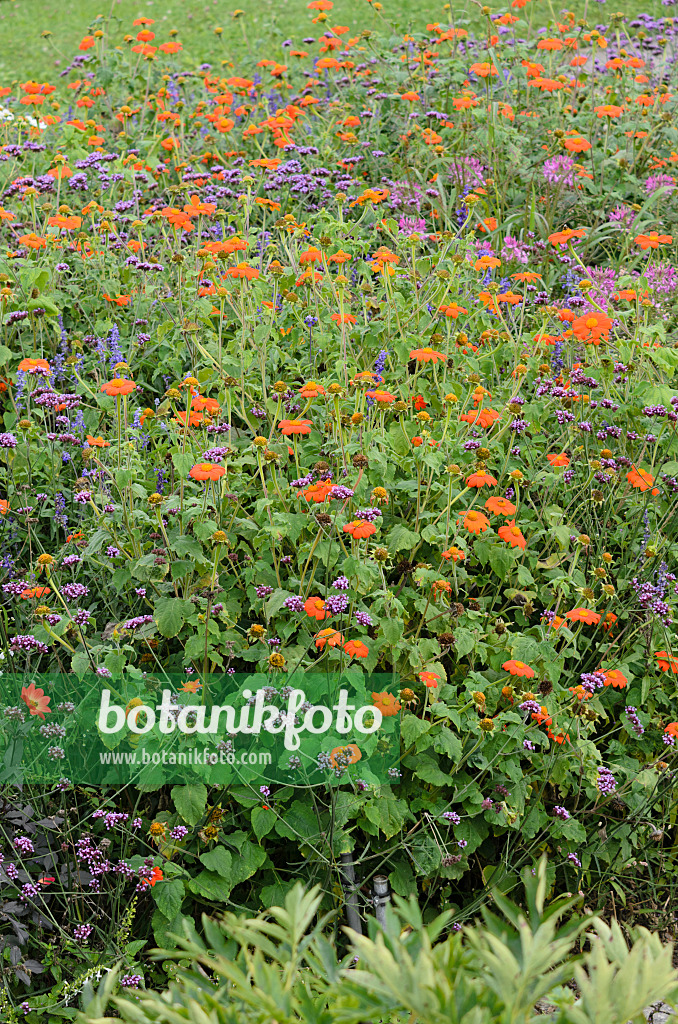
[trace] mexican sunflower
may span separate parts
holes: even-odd
[[[639,234],[634,240],[635,244],[644,250],[651,248],[656,249],[661,244],[668,244],[672,243],[673,239],[671,235],[659,234],[655,231],[648,234]]]
[[[327,613],[325,609],[325,602],[319,597],[309,597],[304,604],[304,609],[309,617],[316,619],[318,621],[322,621],[327,617]]]
[[[425,347],[410,351],[410,359],[414,359],[418,362],[426,363],[431,362],[435,365],[439,361],[443,361],[447,358],[445,354],[435,350],[430,347]]]
[[[475,510],[470,510],[464,514],[463,524],[466,529],[470,532],[477,535],[486,531],[489,527],[489,521],[483,513]]]
[[[30,715],[36,715],[44,720],[47,713],[51,713],[49,705],[51,699],[41,688],[37,688],[33,682],[27,687],[23,687],[21,693],[21,698],[28,708]]]
[[[431,671],[423,671],[418,674],[419,680],[428,688],[437,688],[438,683],[441,679],[440,675]]]
[[[582,239],[586,234],[585,229],[571,229],[567,228],[548,236],[548,241],[555,246],[566,245],[572,241]]]
[[[515,524],[515,520],[510,520],[498,529],[498,534],[501,539],[512,547],[518,547],[523,551],[526,547],[526,540],[520,528]]]
[[[344,746],[340,746],[333,749],[330,754],[330,762],[333,768],[338,768],[345,767],[350,764],[355,764],[361,759],[362,755],[359,747],[355,744],[349,744]]]
[[[570,463],[570,459],[565,453],[551,453],[546,455],[547,460],[552,467],[567,467]]]
[[[508,516],[515,514],[516,510],[516,506],[506,498],[502,497],[489,497],[485,503],[485,508],[492,513],[499,515]]]
[[[327,498],[333,487],[332,483],[322,482],[318,482],[297,493],[303,495],[308,502],[323,503]]]
[[[512,659],[502,664],[502,668],[507,671],[512,675],[524,678],[534,678],[536,673],[532,668],[521,661]]]
[[[279,422],[279,426],[284,436],[299,435],[307,435],[311,433],[312,421],[305,419],[285,419]]]
[[[323,650],[326,645],[332,648],[343,645],[344,641],[344,636],[332,627],[321,630],[315,637],[315,645],[319,650]]]
[[[457,561],[464,560],[466,556],[464,552],[456,546],[452,546],[452,547],[443,552],[441,557],[447,560],[451,560],[456,563]]]
[[[603,313],[593,311],[576,318],[572,323],[571,328],[574,336],[588,344],[599,345],[601,340],[606,340],[609,334],[609,330],[612,325],[613,321]]]
[[[484,486],[496,486],[497,480],[484,470],[479,470],[467,477],[466,484],[467,487],[471,487],[480,488]]]
[[[596,625],[600,622],[601,616],[600,614],[590,609],[579,607],[567,612],[565,617],[573,621],[577,621],[591,625]]]
[[[141,885],[147,885],[152,887],[159,881],[164,880],[164,875],[162,870],[158,867],[154,867],[150,877],[146,879],[142,879]]]
[[[225,475],[226,470],[222,467],[217,466],[204,462],[195,465],[189,472],[189,477],[195,480],[202,481],[216,481]]]
[[[483,428],[489,428],[501,416],[500,412],[490,408],[486,408],[475,411],[471,411],[461,414],[459,419],[474,425],[478,425]]]
[[[626,476],[629,483],[635,488],[643,492],[651,488],[654,481],[654,476],[647,471],[637,468],[634,464]]]
[[[18,366],[18,370],[23,372],[32,373],[38,370],[43,370],[49,373],[50,371],[50,366],[47,360],[43,358],[23,358]]]
[[[372,692],[372,702],[374,707],[381,713],[383,717],[391,717],[396,715],[401,709],[401,705],[397,699],[391,694],[387,692]]]
[[[657,666],[661,671],[670,672],[674,674],[678,674],[678,657],[669,654],[665,649],[660,651],[656,652],[654,656],[657,661]]]
[[[343,532],[350,534],[356,540],[368,538],[376,532],[376,528],[373,523],[363,520],[355,520],[343,526]]]
[[[605,678],[604,683],[605,687],[610,686],[622,689],[628,685],[628,678],[619,670],[609,670],[604,673]]]
[[[125,396],[133,392],[137,386],[134,382],[121,378],[115,378],[110,381],[103,384],[100,389],[102,392],[111,397]]]
[[[369,651],[368,647],[360,640],[349,640],[344,646],[344,652],[349,655],[349,657],[361,659],[367,658]]]

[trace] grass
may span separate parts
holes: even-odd
[[[239,6],[230,0],[78,0],[65,5],[59,0],[0,0],[0,32],[6,41],[0,56],[0,85],[8,85],[15,80],[54,78],[60,69],[69,64],[83,35],[97,17],[111,18],[118,22],[121,36],[130,30],[134,19],[141,16],[154,18],[158,37],[166,40],[169,30],[177,29],[184,47],[199,59],[215,62],[229,56],[229,48],[240,48],[244,37],[255,54],[270,55],[271,42],[280,44],[288,35],[297,41],[305,35],[318,35],[323,27],[312,23],[306,0],[239,0],[244,16],[234,21],[232,14]],[[450,16],[439,0],[383,0],[382,11],[378,13],[364,0],[336,0],[334,13],[337,21],[356,31],[375,27],[378,19],[389,21],[396,30],[422,29],[428,21],[445,21]],[[657,0],[639,3],[634,0],[610,0],[604,5],[586,0],[577,0],[568,6],[580,17],[586,16],[592,25],[605,22],[611,11],[623,11],[630,17],[644,11],[658,17],[672,13]],[[455,24],[479,27],[482,21],[478,6],[468,0],[453,4]],[[545,24],[565,6],[554,0],[534,0],[536,18]],[[509,4],[490,4],[497,11],[505,10]],[[222,36],[214,35],[216,26],[224,29]]]

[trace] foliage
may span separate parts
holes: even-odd
[[[397,898],[395,909],[389,909],[386,931],[373,926],[370,937],[351,934],[352,947],[348,956],[338,960],[335,946],[323,936],[323,922],[316,919],[322,896],[297,884],[286,897],[285,906],[249,919],[228,914],[219,922],[204,919],[206,944],[188,935],[177,950],[162,953],[178,961],[176,975],[164,992],[145,991],[112,999],[122,1020],[136,1024],[177,1024],[185,1020],[214,1024],[276,1020],[283,1024],[299,1022],[398,1020],[431,1024],[533,1021],[548,1003],[558,1024],[585,1024],[591,1022],[643,1021],[644,1006],[678,996],[678,976],[671,964],[672,949],[641,928],[630,947],[617,923],[611,928],[596,917],[559,923],[577,900],[560,900],[546,907],[546,861],[542,860],[536,873],[526,869],[524,877],[529,914],[497,893],[503,917],[485,911],[485,921],[443,938],[449,914],[425,924],[415,902]],[[78,1019],[84,1024],[109,1024],[117,1018],[102,1016],[116,987],[111,973]],[[571,954],[577,936],[588,948],[576,957]],[[567,986],[576,979],[577,991]]]
[[[582,890],[594,908],[611,898],[636,913],[671,905],[675,885],[676,579],[678,465],[677,310],[674,67],[664,58],[678,30],[641,17],[642,39],[615,14],[601,34],[568,15],[536,33],[528,6],[485,16],[476,38],[453,22],[422,22],[406,37],[337,23],[323,0],[280,53],[264,56],[229,33],[226,62],[204,65],[158,25],[96,22],[56,85],[26,81],[6,86],[0,173],[1,304],[0,633],[11,678],[2,689],[1,890],[5,1001],[66,1014],[71,992],[121,958],[132,977],[145,971],[144,951],[198,926],[203,911],[279,907],[299,879],[322,892],[322,913],[343,910],[341,854],[354,856],[359,910],[367,916],[373,876],[385,873],[396,895],[468,921],[495,888],[508,893],[546,849],[554,891]],[[198,773],[146,788],[24,782],[16,769],[27,737],[58,764],[63,732],[80,728],[86,708],[50,698],[49,674],[95,678],[126,694],[128,714],[182,673],[175,700],[204,699],[213,673],[239,673],[279,697],[294,669],[339,678],[398,716],[403,749],[389,785],[376,786],[318,753],[327,784],[311,788],[292,764],[283,782],[208,788]],[[393,680],[386,691],[369,685],[376,672]],[[618,985],[616,970],[600,962],[605,984]]]

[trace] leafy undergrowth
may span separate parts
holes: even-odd
[[[99,25],[83,38],[79,54],[54,84],[28,81],[5,89],[0,176],[2,477],[0,540],[3,645],[2,890],[4,1013],[68,1017],[85,982],[120,960],[128,986],[164,977],[146,953],[209,911],[279,906],[298,880],[320,887],[324,911],[343,907],[341,854],[355,863],[357,912],[370,914],[373,876],[386,875],[395,894],[417,898],[427,919],[445,909],[458,923],[472,918],[493,887],[509,892],[546,849],[552,891],[581,891],[592,908],[610,900],[662,915],[674,893],[676,684],[677,391],[675,226],[674,26],[640,17],[641,33],[614,15],[601,35],[567,14],[543,33],[530,29],[530,4],[488,17],[478,39],[450,22],[424,22],[403,40],[345,24],[328,0],[315,0],[281,62],[260,54],[204,65],[142,17],[123,35]],[[287,756],[270,776],[254,766],[223,785],[195,766],[136,785],[96,784],[67,756],[101,690],[120,701],[124,736],[107,746],[123,754],[150,749],[147,711],[167,688],[174,715],[196,700],[204,710],[218,676],[283,708],[288,681],[302,677],[342,686],[392,731],[356,744],[316,735],[310,756]],[[63,699],[56,678],[78,694],[89,678],[87,698]],[[387,754],[394,759],[381,779],[371,766]]]

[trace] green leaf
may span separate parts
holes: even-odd
[[[179,913],[184,896],[184,884],[182,880],[178,879],[173,879],[156,882],[151,891],[152,895],[157,907],[165,917],[171,920]]]
[[[277,817],[274,811],[261,806],[257,806],[252,809],[251,816],[252,827],[257,840],[260,840],[271,831],[275,824]]]
[[[383,619],[381,625],[384,638],[390,646],[395,646],[402,638],[404,626],[402,621],[398,619]]]
[[[180,477],[187,477],[190,470],[196,462],[194,458],[190,453],[176,452],[172,454],[172,462]]]
[[[449,727],[443,725],[439,733],[435,738],[433,745],[434,750],[438,753],[444,754],[456,762],[461,758],[462,750],[462,745],[461,741],[452,731]]]
[[[248,841],[242,847],[238,856],[233,862],[231,882],[233,886],[251,877],[262,865],[266,859],[266,854],[263,848]]]
[[[457,628],[454,633],[454,646],[458,659],[462,658],[473,650],[475,646],[475,637],[470,631],[464,628]]]
[[[174,786],[170,792],[177,811],[185,823],[191,826],[196,825],[204,815],[207,801],[207,787],[201,783],[189,785]]]
[[[285,814],[285,818],[277,821],[275,826],[276,832],[282,837],[299,842],[317,837],[319,830],[317,816],[309,804],[299,799],[295,799]]]
[[[201,863],[210,871],[215,872],[224,878],[230,880],[232,876],[232,855],[223,845],[219,845],[199,856]]]
[[[189,889],[194,893],[203,897],[212,902],[223,902],[227,900],[230,894],[232,887],[221,875],[214,871],[203,870],[194,878],[189,883]]]
[[[160,632],[164,637],[169,638],[177,636],[184,624],[185,620],[193,611],[192,603],[179,598],[160,598],[155,602],[154,618]]]
[[[408,714],[403,716],[401,723],[401,736],[406,749],[414,744],[419,737],[428,732],[431,727],[431,722],[419,718],[413,714]]]
[[[415,776],[430,784],[437,786],[445,786],[449,784],[450,778],[448,774],[442,771],[434,759],[426,755],[416,755],[417,767],[415,771]]]
[[[503,580],[508,574],[513,562],[511,551],[507,548],[494,545],[490,548],[489,555],[489,560],[492,570]]]
[[[390,839],[401,830],[408,814],[408,806],[406,802],[395,797],[388,787],[384,786],[379,793],[366,803],[364,812],[367,819],[379,828],[384,834],[386,839]]]
[[[392,552],[405,549],[410,550],[419,542],[420,536],[418,532],[411,531],[403,525],[399,524],[392,529],[388,539],[388,549]]]

